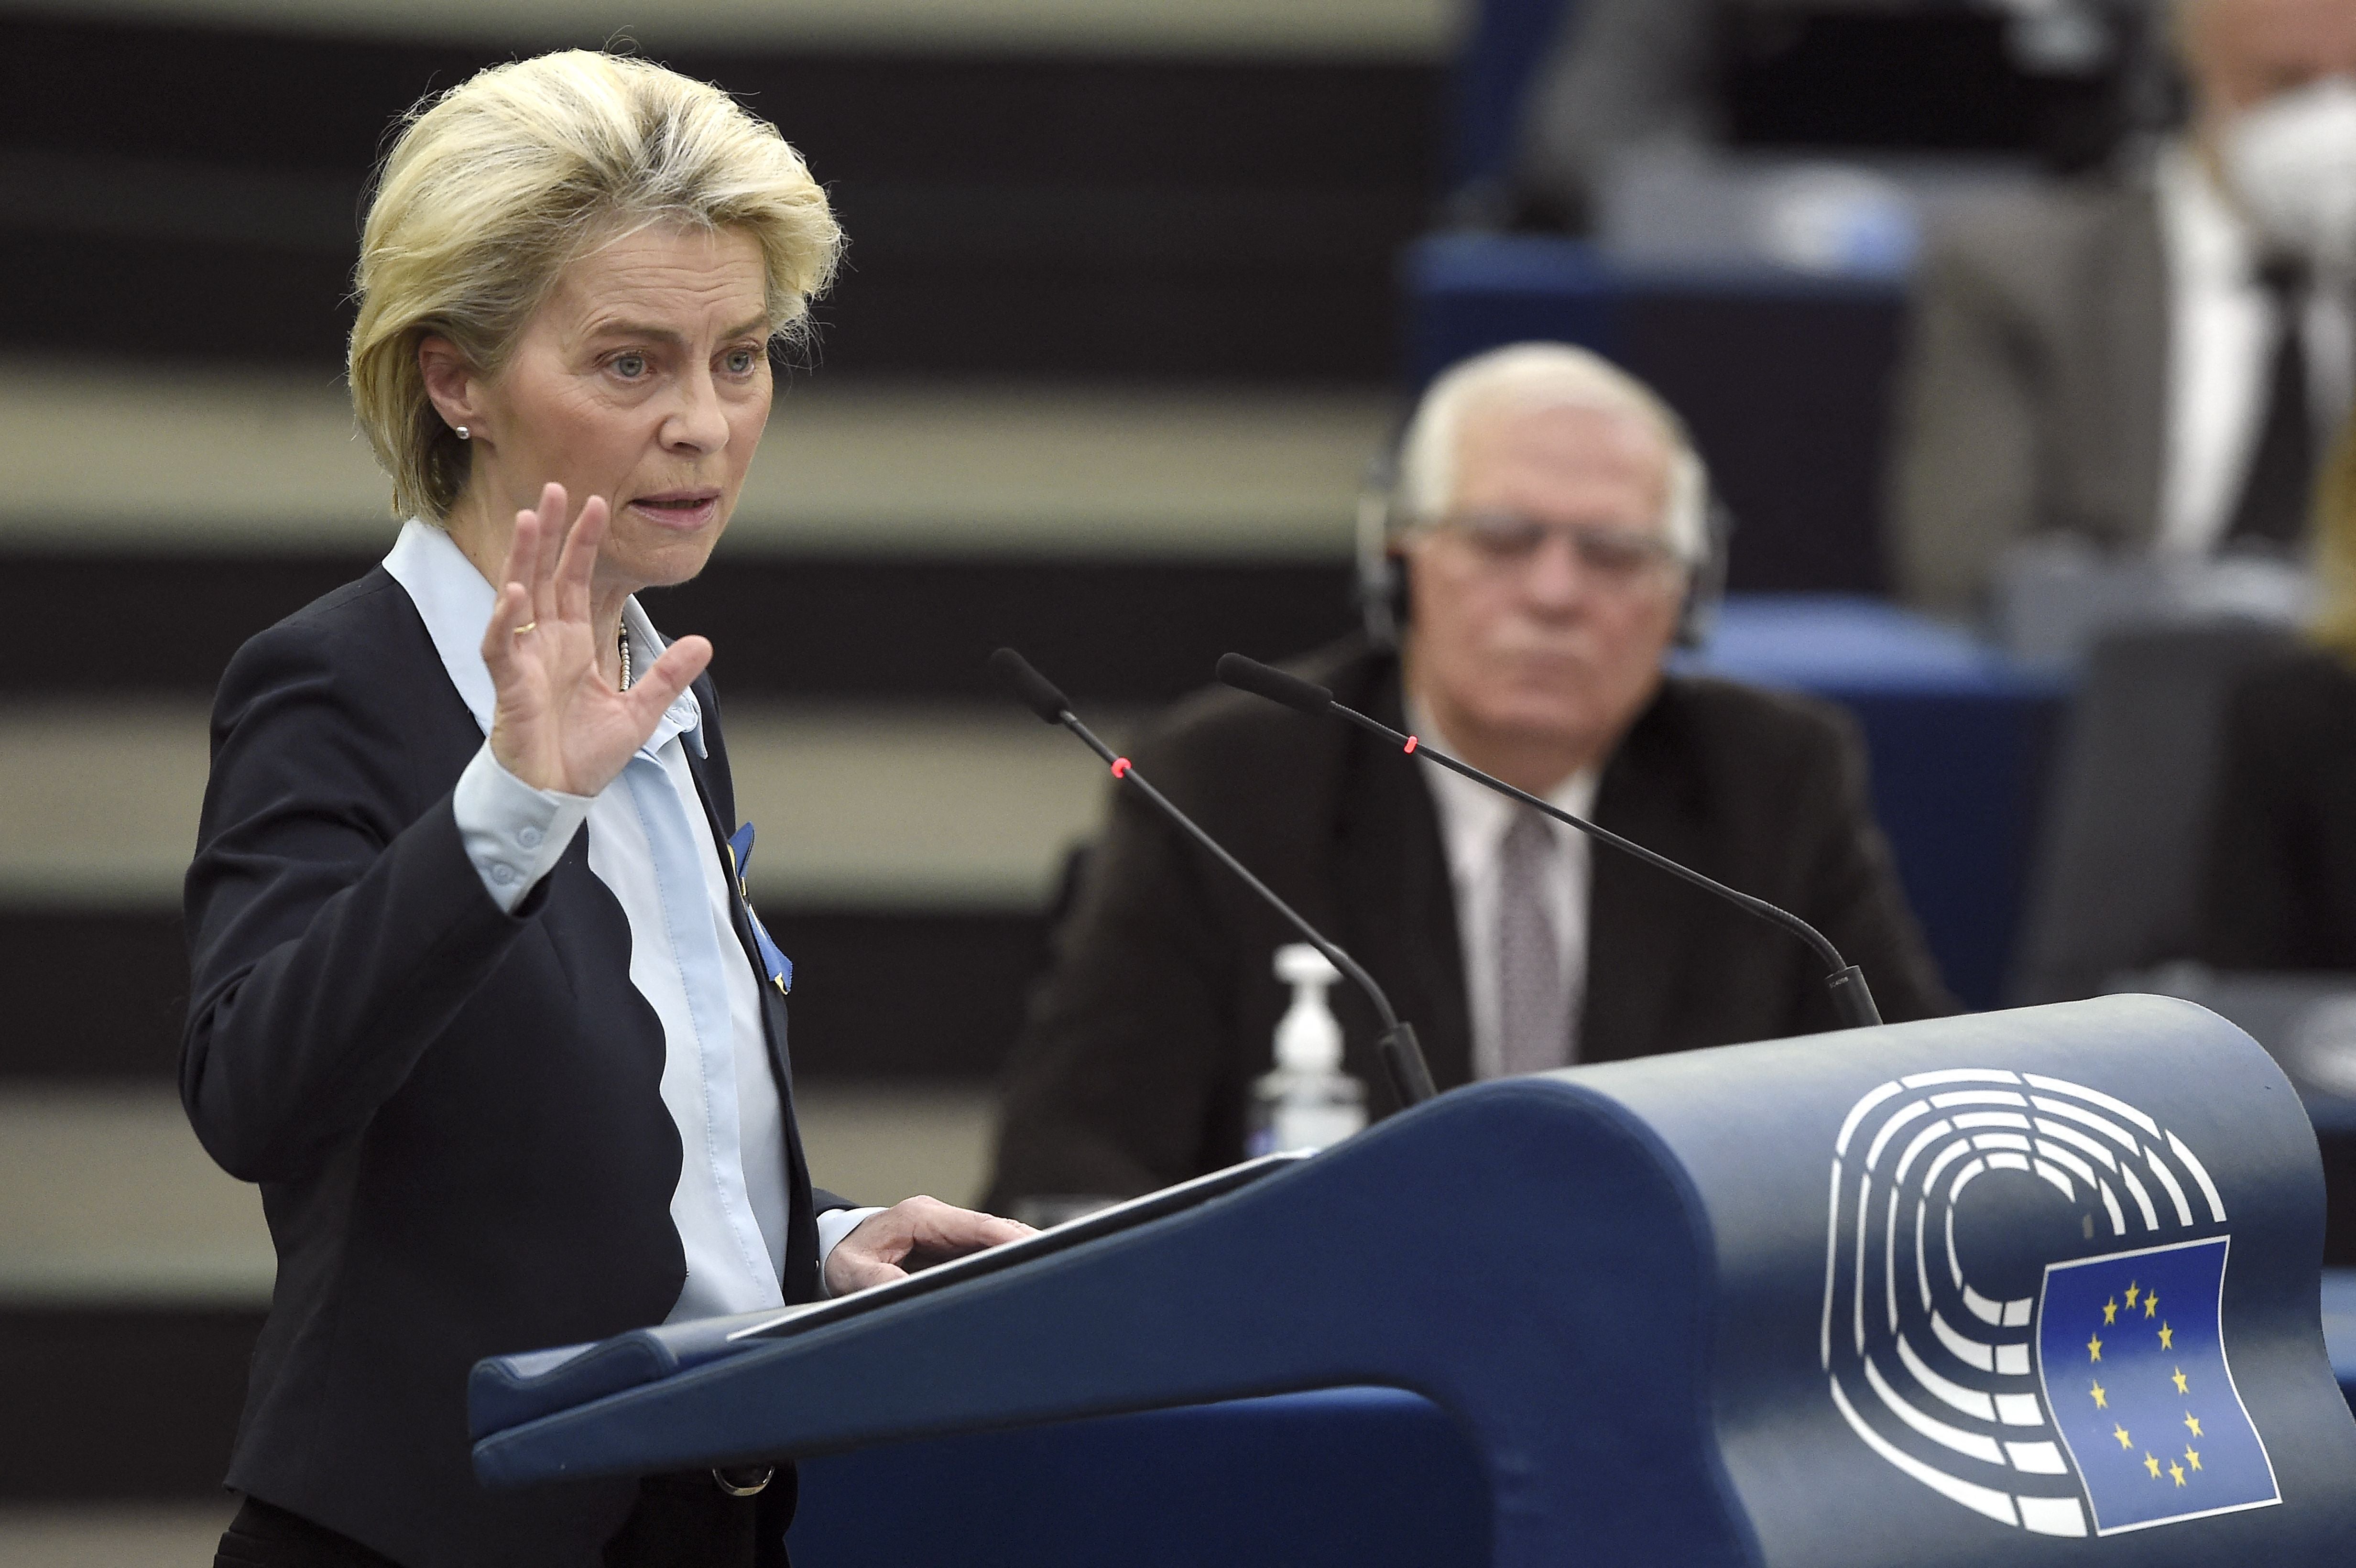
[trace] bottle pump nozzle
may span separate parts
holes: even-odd
[[[1327,1074],[1339,1069],[1343,1057],[1342,1028],[1328,1007],[1327,989],[1341,977],[1337,969],[1313,945],[1294,943],[1277,949],[1274,968],[1278,977],[1294,987],[1291,1005],[1278,1025],[1274,1040],[1276,1062],[1280,1071]]]

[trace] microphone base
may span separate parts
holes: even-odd
[[[1843,1028],[1874,1027],[1883,1023],[1861,968],[1853,964],[1829,976],[1826,982]]]
[[[1424,1056],[1411,1025],[1402,1020],[1379,1036],[1376,1047],[1402,1108],[1411,1107],[1434,1097],[1436,1091]]]

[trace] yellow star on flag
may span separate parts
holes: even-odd
[[[2144,1316],[2148,1318],[2156,1315],[2157,1296],[2156,1291],[2146,1295]]]
[[[2121,1444],[2123,1450],[2132,1446],[2131,1440],[2127,1430],[2121,1425],[2115,1423],[2115,1428],[2114,1435]]]
[[[2182,1372],[2179,1367],[2174,1371],[2172,1378],[2177,1392],[2180,1394],[2188,1392],[2186,1374]]]
[[[2183,1419],[2192,1436],[2197,1438],[2204,1435],[2199,1418],[2188,1412]]]
[[[2164,1320],[2158,1334],[2161,1349],[2172,1349],[2172,1329]]]
[[[2137,1300],[2139,1286],[2132,1281],[2126,1293],[2126,1301],[2127,1306],[2131,1310],[2135,1306]]]
[[[2185,1471],[2180,1464],[2171,1463],[2168,1467],[2169,1472],[2173,1478],[2176,1486],[2181,1488],[2185,1484]]]
[[[2185,1451],[2185,1458],[2190,1469],[2196,1471],[2201,1468],[2199,1453],[2188,1445]]]
[[[2092,1384],[2091,1393],[2098,1408],[2107,1408],[2106,1393],[2098,1381]]]
[[[2162,1471],[2159,1462],[2147,1452],[2143,1461],[2152,1478],[2158,1478]]]
[[[2101,1358],[2102,1342],[2098,1336],[2090,1338],[2087,1348],[2090,1351],[2090,1360],[2099,1362]]]
[[[2105,1303],[2104,1309],[2104,1326],[2115,1325],[2118,1304],[2115,1298]]]

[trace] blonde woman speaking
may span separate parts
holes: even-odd
[[[407,521],[380,566],[247,643],[222,678],[213,720],[213,766],[186,900],[193,971],[181,1089],[198,1137],[226,1170],[261,1184],[280,1264],[228,1482],[247,1499],[220,1548],[224,1565],[779,1564],[795,1488],[789,1466],[493,1495],[471,1476],[464,1392],[477,1357],[855,1290],[922,1261],[1014,1239],[1024,1228],[923,1199],[873,1211],[812,1189],[795,1127],[783,997],[789,972],[741,895],[744,854],[703,638],[664,639],[632,595],[696,576],[728,523],[771,405],[770,345],[800,329],[841,245],[824,195],[791,146],[723,93],[636,59],[573,51],[491,69],[413,112],[382,166],[364,232],[348,368],[357,411]]]

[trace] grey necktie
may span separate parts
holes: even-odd
[[[1501,1071],[1505,1076],[1545,1071],[1565,1065],[1569,1052],[1568,999],[1561,953],[1548,891],[1558,847],[1547,819],[1526,808],[1519,808],[1501,845],[1498,889],[1497,955]]]

